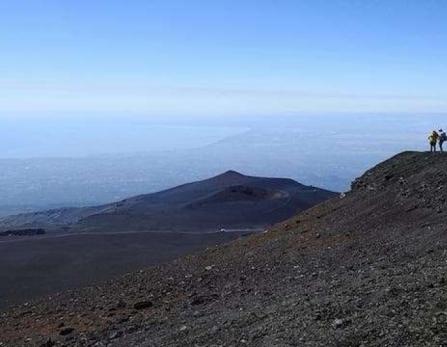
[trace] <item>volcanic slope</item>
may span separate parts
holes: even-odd
[[[128,275],[100,286],[69,292],[13,309],[0,317],[1,339],[4,346],[35,345],[106,346],[443,346],[447,344],[447,208],[447,155],[410,152],[404,152],[378,165],[353,182],[351,191],[342,198],[334,198],[279,224],[267,232],[207,250],[199,255],[186,257],[172,263]]]
[[[213,231],[221,229],[260,228],[283,220],[301,211],[336,195],[336,193],[317,188],[303,185],[291,179],[255,177],[243,175],[234,171],[229,171],[218,176],[205,180],[187,184],[156,193],[137,196],[114,203],[100,206],[84,208],[69,208],[17,215],[0,219],[0,226],[4,229],[27,227],[40,227],[76,231],[192,231],[196,232]]]

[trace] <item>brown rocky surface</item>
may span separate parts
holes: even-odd
[[[447,155],[407,152],[388,160],[367,172],[353,183],[353,190],[344,196],[327,201],[280,224],[265,233],[241,239],[226,245],[210,248],[198,255],[185,257],[166,265],[151,268],[93,287],[68,292],[17,307],[0,315],[0,346],[311,346],[447,346],[447,246],[446,213]]]

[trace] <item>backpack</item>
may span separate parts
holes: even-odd
[[[443,131],[440,135],[440,136],[439,140],[443,142],[447,140],[447,134],[444,132]]]

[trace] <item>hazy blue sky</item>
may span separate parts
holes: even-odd
[[[19,111],[64,111],[141,112],[149,114],[229,114],[322,111],[386,111],[447,112],[447,0],[259,0],[182,0],[73,1],[1,0],[0,5],[0,112]]]

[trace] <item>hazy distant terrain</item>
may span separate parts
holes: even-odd
[[[55,231],[88,232],[171,231],[200,233],[228,229],[261,229],[290,217],[299,212],[338,195],[333,192],[303,185],[291,179],[254,177],[243,175],[234,171],[228,171],[215,177],[174,187],[160,192],[135,196],[108,204],[88,207],[76,207],[56,209],[17,215],[0,218],[0,230],[11,230],[29,228],[42,228]]]
[[[333,115],[325,117],[312,116],[304,117],[248,117],[241,119],[216,120],[190,119],[163,124],[161,120],[109,121],[105,125],[99,120],[81,123],[37,123],[35,130],[30,126],[24,128],[22,137],[16,135],[22,131],[18,123],[1,124],[0,133],[3,137],[0,157],[20,156],[20,159],[0,159],[0,215],[65,206],[82,206],[106,203],[139,194],[157,191],[180,184],[212,176],[231,169],[258,176],[289,177],[303,183],[337,191],[346,190],[351,180],[374,163],[404,149],[424,149],[426,145],[426,134],[430,129],[442,127],[443,115],[426,116],[370,115],[366,117]],[[26,153],[40,158],[23,159]]]
[[[303,185],[290,179],[251,177],[232,171],[202,181],[190,183],[152,194],[140,195],[110,204],[93,207],[57,209],[8,217],[0,219],[0,229],[8,230],[0,238],[0,309],[6,305],[61,290],[95,283],[146,266],[166,262],[191,251],[232,240],[240,236],[261,231],[267,226],[285,219],[301,211],[338,195],[332,192]],[[37,235],[37,226],[44,226],[47,232],[40,228]]]

